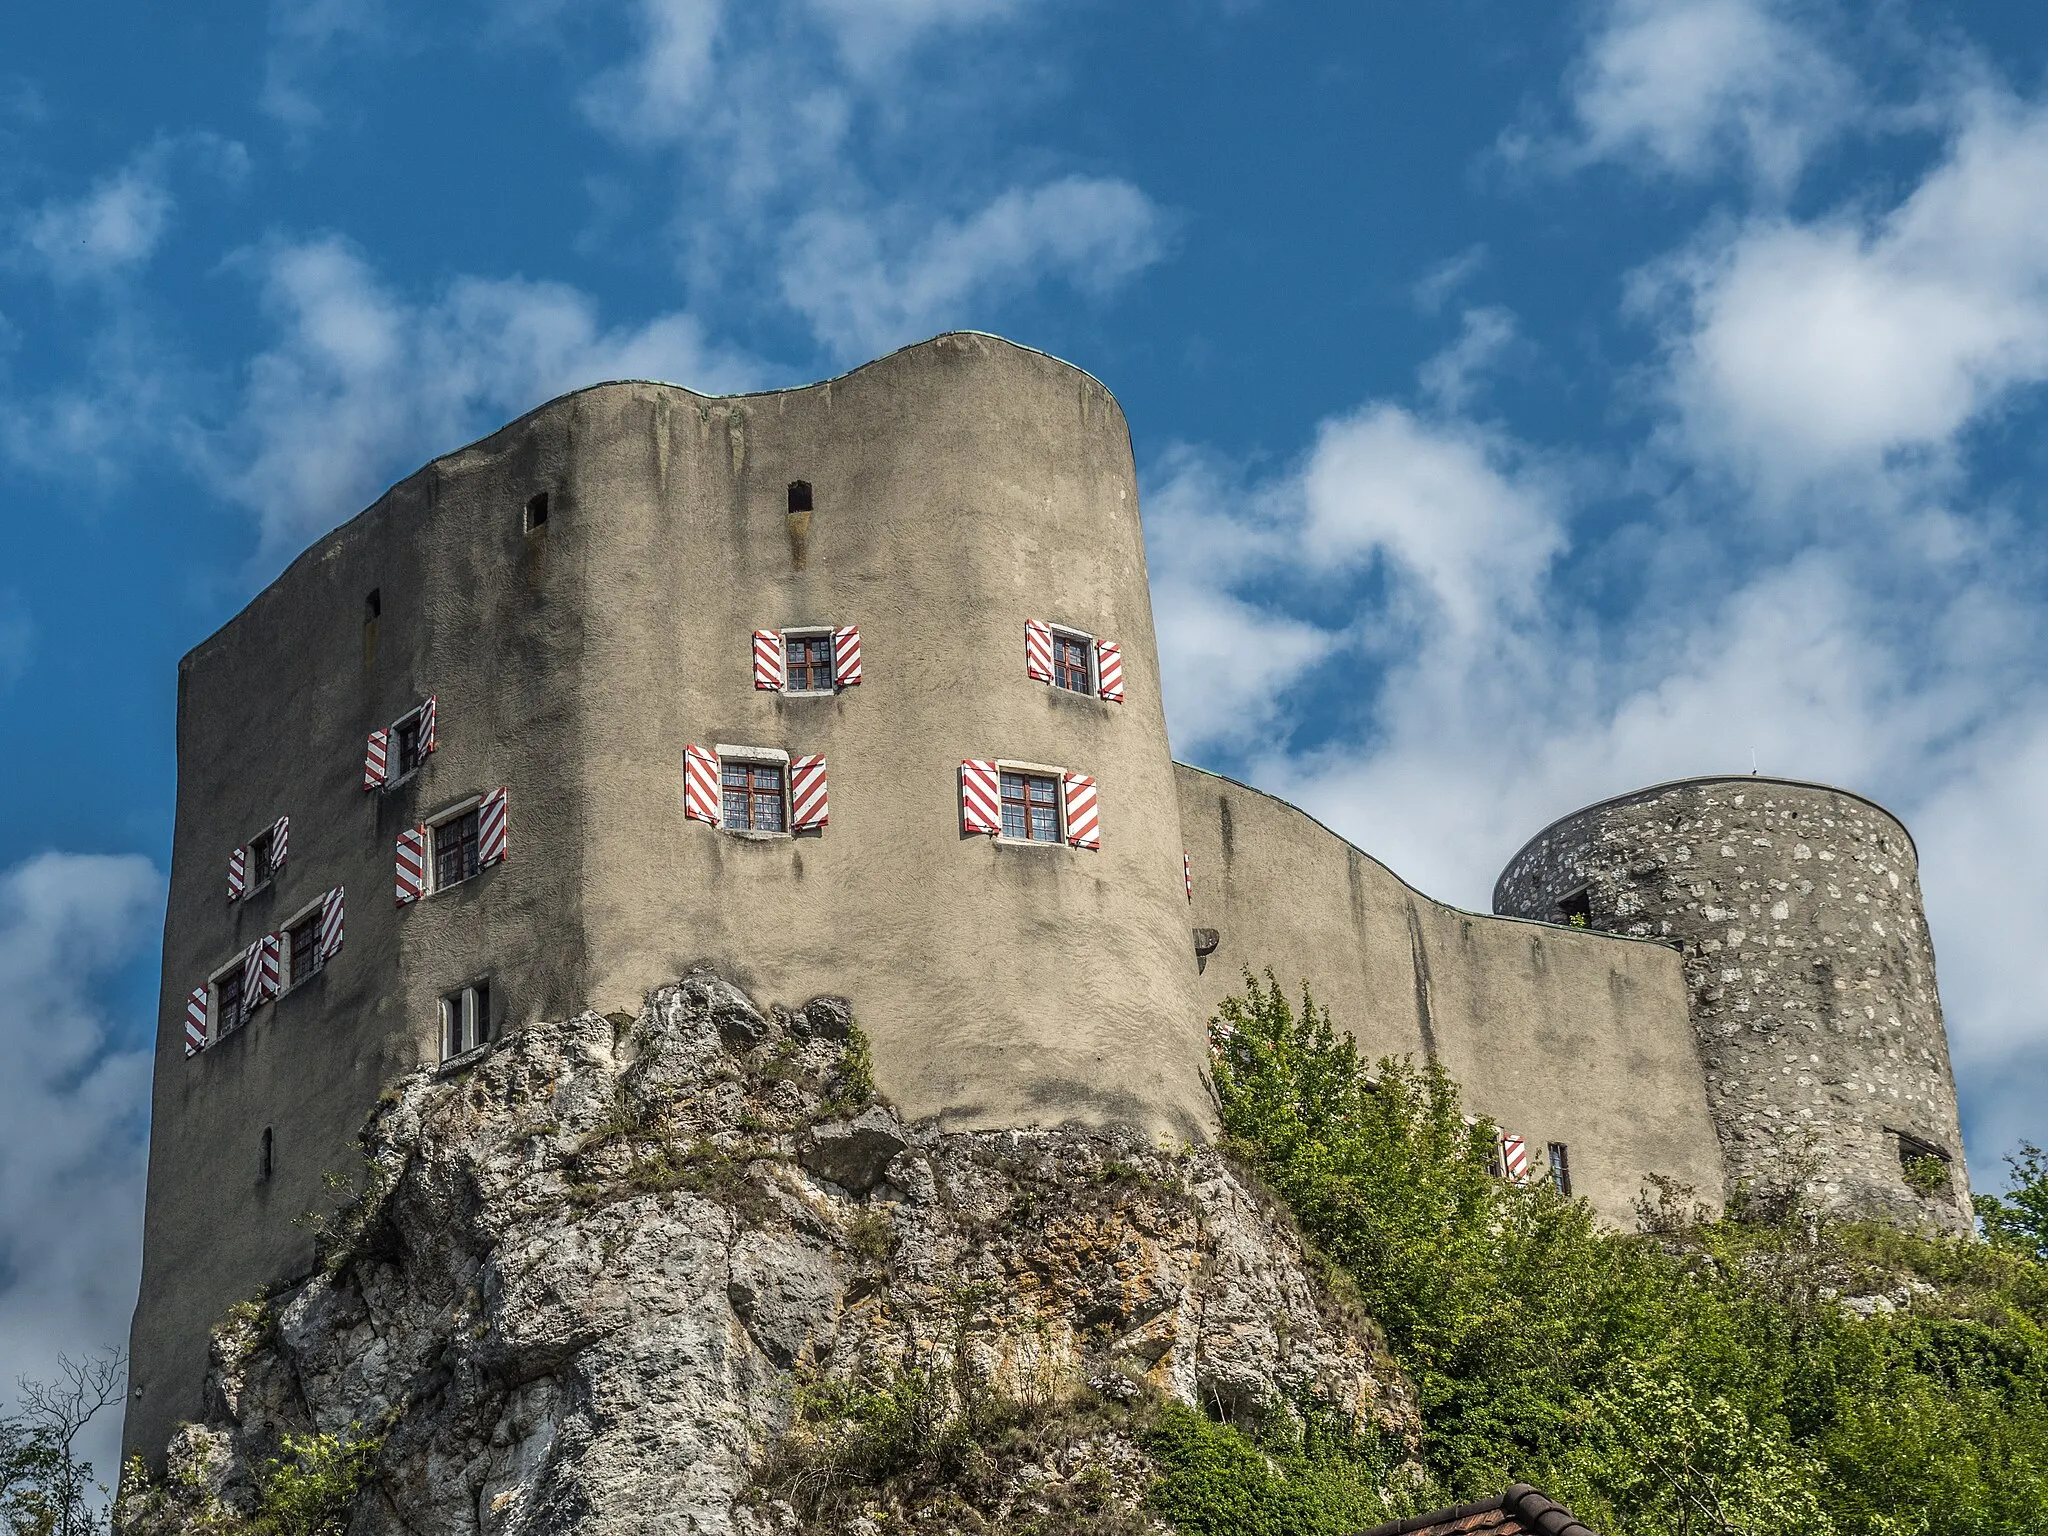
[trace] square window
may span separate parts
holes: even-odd
[[[834,689],[832,640],[828,635],[786,637],[786,690],[792,692],[828,692]]]
[[[1060,785],[1057,779],[1051,776],[1005,771],[999,775],[1003,836],[1013,839],[1056,843],[1060,840]]]
[[[1090,654],[1092,641],[1062,634],[1054,634],[1053,642],[1054,683],[1057,687],[1085,694],[1094,692]]]
[[[275,859],[275,831],[274,826],[258,835],[249,846],[250,882],[252,888],[262,886],[271,881],[277,871]]]
[[[394,729],[398,776],[402,777],[418,770],[424,762],[422,719],[417,711],[398,722]]]
[[[767,832],[786,831],[783,769],[780,764],[724,760],[721,766],[723,801],[723,827],[732,830]]]
[[[296,986],[309,979],[321,968],[318,940],[321,910],[317,907],[287,929],[286,934],[289,969],[286,980],[287,986]]]
[[[213,979],[215,1028],[214,1035],[218,1038],[239,1027],[246,1020],[246,1014],[243,984],[244,974],[242,965],[237,964]]]
[[[479,837],[480,807],[450,818],[432,827],[435,889],[442,889],[473,877],[479,872]]]
[[[443,1061],[464,1055],[488,1042],[490,1035],[489,984],[483,980],[460,988],[440,1000]]]

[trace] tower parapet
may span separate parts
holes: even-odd
[[[1674,942],[1683,952],[1692,1020],[1730,1181],[1764,1188],[1798,1169],[1824,1205],[1848,1213],[1970,1231],[1969,1186],[1961,1152],[1958,1110],[1912,838],[1896,817],[1860,795],[1818,784],[1751,776],[1682,780],[1600,802],[1553,822],[1513,856],[1495,885],[1495,912]]]

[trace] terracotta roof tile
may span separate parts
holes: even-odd
[[[1357,1536],[1596,1536],[1562,1507],[1530,1485],[1517,1483],[1500,1496],[1383,1524]]]

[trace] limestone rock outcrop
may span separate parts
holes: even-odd
[[[1150,1146],[1134,1136],[1049,1130],[954,1133],[903,1123],[868,1095],[861,1037],[838,999],[764,1011],[720,977],[696,971],[652,996],[639,1017],[585,1015],[522,1029],[455,1073],[425,1068],[399,1083],[367,1130],[359,1197],[330,1220],[327,1267],[259,1305],[239,1308],[217,1333],[207,1422],[182,1428],[169,1451],[174,1495],[131,1529],[178,1530],[178,1511],[250,1509],[265,1463],[291,1434],[382,1436],[349,1529],[358,1536],[410,1533],[726,1532],[773,1529],[781,1520],[743,1497],[810,1385],[880,1383],[916,1371],[955,1390],[1034,1399],[1089,1388],[1112,1396],[1149,1391],[1230,1416],[1311,1403],[1362,1430],[1412,1437],[1415,1409],[1383,1345],[1318,1298],[1293,1229],[1212,1150]]]

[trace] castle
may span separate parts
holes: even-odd
[[[488,1041],[542,1018],[637,1009],[649,989],[708,962],[767,1002],[844,995],[871,1039],[876,1081],[904,1115],[959,1129],[1124,1122],[1177,1141],[1213,1132],[1205,1022],[1249,967],[1307,983],[1367,1052],[1438,1059],[1502,1130],[1502,1175],[1554,1179],[1624,1225],[1648,1174],[1677,1178],[1711,1201],[1790,1166],[1841,1209],[1969,1229],[1955,1099],[1910,836],[1882,809],[1847,792],[1756,777],[1686,781],[1598,805],[1551,826],[1510,862],[1489,917],[1433,902],[1293,806],[1170,757],[1127,424],[1108,390],[1069,364],[983,334],[950,334],[810,387],[721,399],[658,383],[606,383],[565,396],[419,471],[310,550],[180,666],[178,803],[155,1080],[143,1279],[133,1330],[127,1448],[156,1456],[175,1422],[199,1416],[209,1327],[231,1303],[312,1268],[311,1237],[297,1224],[390,1083],[427,1063],[457,1074]]]

